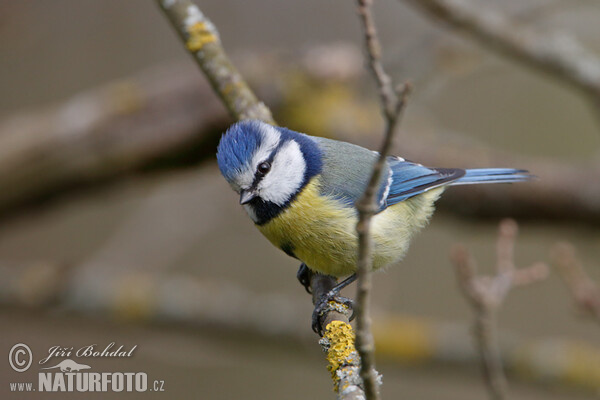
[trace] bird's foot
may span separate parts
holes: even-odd
[[[297,278],[301,285],[302,284],[307,292],[307,293],[312,294],[312,291],[310,286],[311,280],[313,273],[307,266],[306,264],[302,263],[299,268],[297,272]]]
[[[350,315],[349,318],[350,322],[354,317],[353,304],[353,300],[339,295],[339,291],[334,288],[322,296],[317,303],[312,314],[312,328],[314,332],[322,336],[323,330],[322,322],[327,314],[331,312],[337,312],[341,314]]]
[[[354,317],[353,300],[339,295],[340,291],[344,288],[349,285],[357,279],[357,274],[352,275],[336,285],[322,296],[315,305],[315,306],[312,316],[312,329],[318,334],[322,336],[323,326],[322,322],[328,313],[334,311],[341,314],[350,315],[348,318],[350,322]]]

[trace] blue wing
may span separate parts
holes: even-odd
[[[388,157],[388,163],[390,167],[391,175],[389,179],[386,183],[389,187],[385,200],[386,206],[395,204],[422,193],[433,188],[448,184],[461,178],[466,175],[466,171],[462,169],[450,168],[431,168],[396,157]]]
[[[446,185],[457,185],[491,183],[508,183],[529,180],[533,177],[524,170],[503,168],[470,169],[446,168],[430,168],[396,157],[389,157],[388,162],[391,172],[389,180],[385,183],[388,187],[385,199],[385,207],[395,204],[434,188]]]
[[[474,169],[442,168],[431,168],[397,157],[389,156],[380,183],[380,188],[377,194],[378,211],[382,211],[387,207],[405,200],[439,186],[451,185],[516,182],[530,179],[533,177],[523,170],[500,168]],[[378,157],[377,153],[355,145],[323,138],[314,137],[323,152],[322,193],[328,196],[334,197],[349,207],[353,207],[355,203],[363,194],[371,174],[372,167]]]

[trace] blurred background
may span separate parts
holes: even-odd
[[[53,345],[78,348],[88,344],[137,346],[133,358],[89,360],[94,371],[142,371],[165,383],[165,393],[130,393],[135,398],[334,398],[324,357],[310,328],[311,301],[294,277],[299,263],[270,245],[253,226],[217,169],[214,154],[220,134],[232,121],[155,2],[103,0],[0,1],[0,243],[0,348],[5,355],[15,343],[25,343],[33,350],[33,368],[20,374],[0,362],[1,398],[46,398],[43,394],[10,393],[9,382],[37,381],[38,362]],[[598,102],[554,77],[501,56],[401,1],[381,0],[373,7],[384,50],[384,64],[396,81],[410,80],[414,87],[394,152],[419,162],[462,167],[504,166],[529,168],[541,181],[530,185],[499,186],[482,190],[451,189],[428,227],[414,239],[409,255],[400,265],[374,276],[374,308],[384,398],[479,399],[486,397],[469,331],[474,315],[457,287],[449,252],[454,243],[464,243],[472,252],[484,273],[493,273],[498,222],[505,217],[514,217],[520,225],[515,261],[520,268],[541,260],[551,266],[549,278],[511,293],[498,314],[503,354],[507,363],[512,399],[596,399],[600,392],[600,325],[584,311],[578,311],[554,266],[552,250],[557,241],[570,241],[591,278],[600,282],[600,133]],[[218,28],[224,47],[281,125],[311,134],[337,138],[377,148],[383,128],[372,78],[364,71],[361,29],[353,3],[308,0],[303,2],[203,0],[196,3]],[[502,1],[472,0],[474,9],[492,7],[541,36],[554,32],[571,35],[593,54],[600,52],[600,6],[589,0]],[[85,394],[118,399],[122,394]]]

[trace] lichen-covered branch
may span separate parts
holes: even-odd
[[[333,320],[327,326],[320,341],[327,355],[328,365],[328,369],[331,373],[334,384],[334,389],[338,394],[338,400],[361,400],[365,398],[360,373],[361,360],[355,347],[355,334],[350,324],[339,320]]]
[[[493,277],[477,276],[475,260],[463,246],[458,246],[453,249],[452,257],[459,286],[475,312],[474,334],[481,359],[481,366],[491,400],[502,400],[506,398],[507,392],[507,385],[502,362],[498,338],[497,319],[496,313],[511,289],[516,286],[526,285],[543,279],[547,276],[548,270],[544,264],[538,263],[523,269],[516,269],[514,262],[514,247],[518,228],[516,222],[507,219],[500,223],[497,247],[496,273]]]
[[[478,41],[486,47],[509,57],[518,62],[545,72],[591,96],[596,105],[600,105],[600,57],[587,49],[569,34],[563,32],[539,33],[513,20],[499,11],[479,4],[475,5],[471,0],[404,0],[418,10],[455,28]]]
[[[191,53],[217,93],[235,119],[257,119],[272,124],[276,124],[269,109],[255,96],[228,57],[221,44],[218,31],[212,23],[200,10],[196,5],[189,0],[156,0],[185,44],[187,50]]]
[[[371,71],[380,93],[381,104],[386,124],[384,140],[379,153],[379,157],[373,168],[370,179],[363,195],[357,202],[358,220],[356,228],[358,236],[357,285],[356,307],[357,311],[357,347],[361,362],[360,374],[363,380],[366,398],[370,400],[380,398],[379,393],[380,377],[375,368],[375,348],[371,328],[372,321],[369,313],[370,303],[372,256],[372,244],[370,234],[371,217],[376,213],[376,194],[387,156],[391,149],[397,124],[406,103],[406,97],[409,91],[409,86],[405,85],[400,91],[396,91],[392,85],[392,81],[385,71],[381,62],[381,47],[378,39],[374,21],[371,11],[372,0],[358,0],[358,13],[363,25],[368,62]]]
[[[349,320],[352,310],[345,305],[331,300],[328,311],[324,312],[320,323],[325,329],[319,342],[327,355],[328,369],[331,374],[338,400],[363,400],[365,395],[360,374],[360,358],[355,347],[355,335]],[[313,297],[313,303],[316,305],[322,297],[328,293],[336,284],[337,280],[330,276],[315,273],[311,275],[310,285]]]

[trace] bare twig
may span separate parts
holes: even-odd
[[[548,267],[541,263],[537,263],[527,268],[517,270],[514,263],[514,246],[518,228],[515,221],[507,219],[500,223],[497,245],[497,255],[496,274],[491,277],[476,275],[476,262],[466,249],[459,245],[454,248],[451,257],[455,267],[458,282],[462,291],[474,310],[476,317],[474,331],[485,380],[491,399],[496,400],[506,399],[507,384],[503,369],[498,340],[496,312],[502,304],[509,291],[516,286],[526,285],[543,279],[547,276]]]
[[[372,0],[358,0],[358,13],[362,22],[365,36],[365,46],[367,51],[369,66],[379,89],[382,107],[386,122],[385,135],[378,159],[374,166],[368,185],[363,195],[356,205],[358,212],[357,230],[359,246],[358,251],[357,274],[358,278],[357,289],[357,346],[361,361],[361,376],[363,380],[367,399],[379,399],[379,376],[375,369],[374,344],[371,328],[371,318],[369,314],[370,301],[372,258],[372,245],[370,235],[370,227],[371,219],[376,211],[375,197],[387,156],[391,148],[396,127],[406,102],[410,87],[405,85],[397,91],[393,88],[391,79],[385,71],[381,63],[381,49],[371,11]]]
[[[565,33],[538,33],[521,24],[516,23],[499,11],[473,4],[468,0],[404,0],[429,16],[434,17],[460,30],[489,48],[509,57],[518,62],[545,72],[591,96],[596,108],[600,103],[600,58],[582,45],[573,37]]]
[[[363,27],[365,39],[365,46],[367,51],[369,67],[378,87],[383,111],[388,123],[397,119],[399,113],[398,106],[399,99],[396,92],[393,87],[392,80],[385,71],[381,62],[381,46],[378,39],[374,20],[371,11],[372,0],[358,0],[358,11]]]
[[[552,252],[552,258],[563,280],[570,292],[577,306],[600,322],[600,287],[589,276],[585,270],[581,262],[577,257],[575,247],[569,243],[563,242],[555,245]]]
[[[215,91],[236,119],[258,119],[271,124],[276,124],[270,111],[263,103],[259,101],[229,59],[221,45],[217,29],[207,17],[202,13],[198,7],[189,0],[156,0],[185,44],[187,49],[194,57],[196,61],[209,80]]]

